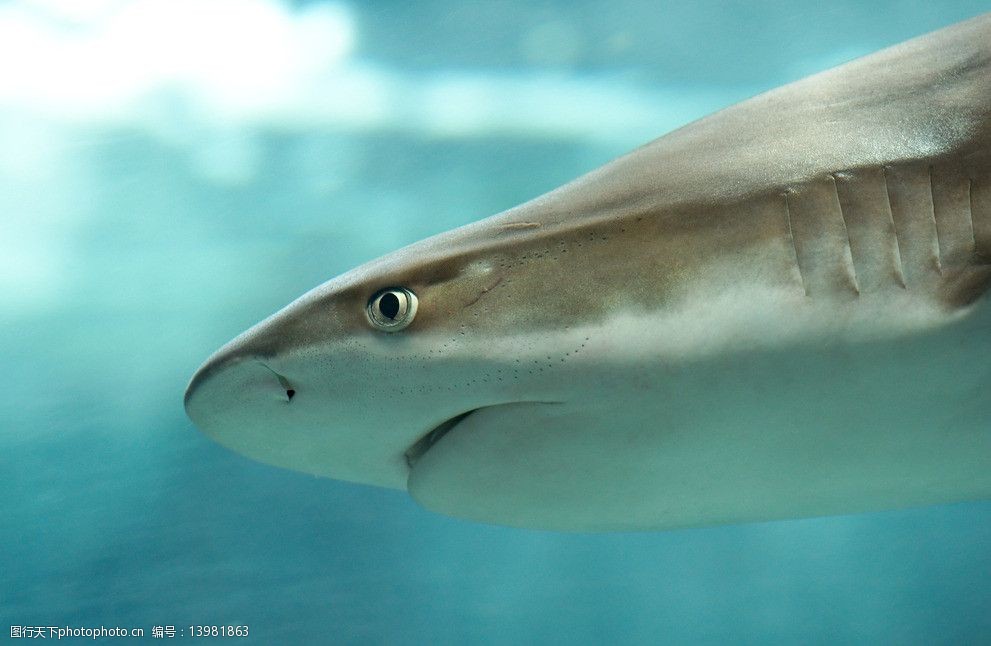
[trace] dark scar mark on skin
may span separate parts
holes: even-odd
[[[464,305],[465,309],[472,306],[477,303],[480,299],[493,289],[499,285],[503,279],[501,275],[493,284],[487,287],[482,289],[480,293],[472,300]]]

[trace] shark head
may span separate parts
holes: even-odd
[[[651,529],[844,513],[991,496],[988,375],[983,358],[991,349],[991,308],[984,297],[991,283],[991,18],[988,14],[753,98],[680,129],[536,200],[488,219],[427,239],[330,280],[225,345],[198,370],[185,392],[186,411],[198,427],[218,442],[257,460],[311,474],[408,490],[420,504],[442,513],[501,524],[571,530]]]
[[[562,360],[581,347],[576,327],[594,311],[585,283],[575,277],[561,260],[570,250],[542,241],[540,224],[515,222],[511,216],[455,230],[393,253],[325,283],[231,341],[208,359],[191,380],[185,396],[186,411],[198,427],[221,444],[263,462],[318,475],[404,489],[411,466],[428,447],[465,418],[476,411],[519,403],[554,401],[561,390],[543,377],[548,370],[562,371]]]

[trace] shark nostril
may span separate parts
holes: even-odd
[[[287,403],[292,401],[296,393],[295,389],[291,385],[289,381],[285,377],[274,370],[266,364],[259,360],[261,365],[275,376],[280,386],[284,389],[287,399]]]

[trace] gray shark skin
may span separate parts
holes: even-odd
[[[485,220],[424,240],[332,279],[231,341],[199,368],[185,393],[186,410],[197,427],[220,443],[256,460],[317,475],[406,490],[427,509],[463,518],[512,526],[575,531],[647,530],[852,513],[991,497],[991,179],[991,13],[938,31],[750,99],[670,133],[542,197]],[[403,330],[380,330],[367,311],[386,288],[415,295],[416,314]]]

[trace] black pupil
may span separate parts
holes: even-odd
[[[395,319],[399,312],[400,308],[400,302],[398,296],[394,293],[389,292],[382,296],[379,301],[379,310],[382,315],[390,319]]]

